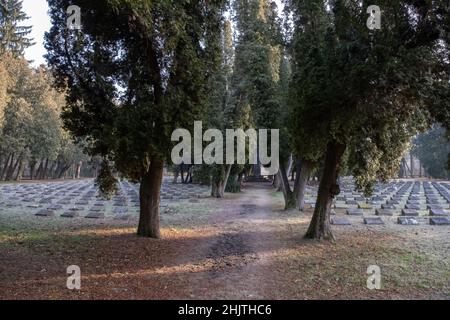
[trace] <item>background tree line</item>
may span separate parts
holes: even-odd
[[[274,2],[267,0],[170,1],[84,0],[50,1],[49,5],[53,28],[47,35],[48,63],[59,88],[69,87],[63,117],[65,125],[75,137],[89,141],[89,154],[104,158],[99,184],[105,194],[114,192],[117,180],[110,174],[117,171],[124,177],[140,183],[141,211],[138,235],[159,238],[159,195],[164,165],[169,159],[170,134],[177,128],[191,128],[194,121],[202,120],[218,128],[281,128],[281,168],[276,180],[284,196],[286,208],[303,208],[303,195],[309,177],[316,171],[320,182],[316,206],[307,238],[334,240],[330,224],[330,212],[334,197],[340,193],[339,178],[344,171],[354,176],[359,190],[370,196],[376,181],[384,181],[398,174],[402,158],[416,135],[438,124],[448,131],[450,124],[450,70],[449,66],[450,12],[448,1],[379,1],[383,16],[382,30],[370,30],[367,25],[369,1],[286,0],[282,17]],[[226,186],[239,186],[239,180],[253,169],[248,166],[210,166],[201,169],[212,185],[212,195],[221,197]],[[82,7],[82,30],[75,32],[66,29],[66,8],[73,4]],[[297,172],[293,189],[288,177],[293,170]],[[225,20],[226,13],[231,13],[231,22]]]
[[[96,161],[92,161],[81,151],[83,146],[74,144],[71,135],[64,129],[60,115],[65,105],[65,93],[56,91],[52,86],[53,78],[45,67],[34,68],[23,56],[25,49],[34,44],[28,36],[32,28],[20,26],[27,20],[27,16],[22,12],[22,2],[15,0],[0,0],[0,180],[43,179],[59,179],[69,176],[78,179],[82,174],[91,175],[96,173]]]

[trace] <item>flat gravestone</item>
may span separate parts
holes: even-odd
[[[361,203],[358,205],[359,210],[360,209],[365,209],[369,210],[373,208],[371,204]]]
[[[53,217],[55,215],[54,211],[48,210],[42,210],[38,212],[34,215],[36,216],[43,217]]]
[[[413,217],[417,217],[419,216],[419,212],[417,210],[407,209],[403,209],[402,211],[402,215],[404,216]]]
[[[419,205],[411,204],[407,204],[405,207],[405,209],[412,210],[420,210],[420,206]]]
[[[348,209],[347,211],[347,215],[354,216],[362,216],[364,215],[364,211],[361,209]]]
[[[331,224],[334,225],[343,226],[347,226],[351,225],[350,221],[348,219],[341,217],[332,217],[331,220]]]
[[[114,218],[114,220],[118,220],[125,221],[129,220],[132,216],[129,214],[118,214],[120,215],[116,215]]]
[[[434,208],[430,210],[430,215],[433,216],[447,216],[448,214],[442,209],[434,209]]]
[[[79,217],[79,213],[75,211],[68,211],[70,212],[66,212],[61,215],[61,217],[66,218],[74,218]]]
[[[443,207],[439,205],[427,205],[427,209],[430,210],[435,209],[440,210],[444,210],[444,207]]]
[[[396,209],[394,205],[390,204],[384,204],[380,207],[383,209],[390,210],[394,210]]]
[[[394,215],[394,211],[389,209],[377,209],[376,211],[376,215],[381,216],[392,216]]]
[[[442,217],[437,217],[439,218],[430,218],[430,225],[441,226],[443,226],[450,225],[450,220],[446,218]]]
[[[61,210],[63,207],[60,205],[53,205],[51,206],[50,206],[46,209],[51,210]]]
[[[414,218],[404,217],[399,217],[398,220],[398,224],[403,225],[419,225],[419,221],[418,220]]]
[[[82,211],[85,209],[83,207],[79,207],[75,206],[69,209],[71,211]]]
[[[364,224],[369,225],[382,225],[386,224],[384,222],[381,218],[365,218],[364,220]]]
[[[85,216],[85,218],[92,219],[103,219],[105,216],[104,212],[93,212],[89,213],[89,214]]]

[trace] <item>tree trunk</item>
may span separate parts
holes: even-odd
[[[278,173],[280,181],[281,179],[281,184],[284,198],[285,202],[285,210],[289,210],[290,209],[295,208],[295,200],[294,195],[289,184],[289,180],[285,166],[281,162],[279,171]]]
[[[217,198],[223,198],[225,194],[226,185],[227,185],[231,170],[232,166],[228,165],[225,172],[221,172],[223,173],[219,176],[224,176],[221,178],[215,179],[213,178],[212,184],[211,195],[212,197]],[[221,165],[221,170],[223,170],[225,166]]]
[[[314,167],[312,161],[304,160],[299,162],[297,165],[297,174],[295,186],[294,193],[296,197],[296,205],[299,210],[303,211],[305,207],[304,201],[306,188],[313,168]]]
[[[16,175],[14,179],[16,181],[20,181],[22,178],[24,167],[24,162],[22,157],[20,157],[19,164]]]
[[[30,160],[29,164],[30,176],[30,180],[33,180],[34,176],[35,167],[36,165],[36,161],[34,160]]]
[[[19,161],[19,159],[16,159],[14,163],[14,155],[13,155],[11,160],[10,167],[9,167],[7,172],[6,179],[8,181],[12,180],[13,178],[14,173],[18,165]]]
[[[331,208],[334,197],[340,193],[338,182],[340,167],[343,155],[346,149],[346,145],[335,142],[331,142],[328,144],[323,173],[319,188],[317,201],[313,217],[310,225],[305,237],[310,239],[327,240],[335,241],[331,228],[330,219]]]
[[[154,238],[160,238],[160,226],[159,228],[160,220],[159,214],[160,196],[160,192],[163,176],[163,160],[153,160],[151,163],[148,171],[141,180],[140,191],[140,216],[138,230],[138,236]]]
[[[65,166],[63,165],[58,175],[58,179],[62,179],[70,168],[70,165],[65,165]]]
[[[278,191],[282,191],[282,187],[281,183],[282,181],[280,177],[280,174],[276,174],[274,177],[273,185],[276,190]]]
[[[6,174],[9,167],[9,163],[11,162],[12,158],[12,154],[9,154],[4,166],[3,170],[2,171],[0,176],[0,180],[3,180]]]
[[[80,179],[81,175],[81,173],[82,161],[81,161],[77,164],[76,169],[76,179]]]
[[[56,161],[51,161],[51,166],[48,171],[45,178],[48,179],[52,179],[53,177],[53,173],[56,165]]]
[[[38,168],[35,175],[35,179],[39,179],[42,169],[43,164],[43,160],[40,160]]]
[[[47,173],[48,165],[48,160],[49,162],[48,158],[46,158],[45,163],[45,164],[42,169],[41,172],[41,174],[39,178],[40,179],[42,180],[45,179],[46,173]]]

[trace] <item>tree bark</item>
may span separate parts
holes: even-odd
[[[232,166],[228,165],[225,172],[223,172],[223,178],[221,179],[214,179],[213,177],[211,192],[211,196],[215,198],[223,198],[225,194],[225,190],[227,185],[231,170]],[[223,164],[221,170],[223,170],[224,169]]]
[[[30,180],[33,180],[34,176],[35,169],[36,163],[36,161],[32,159],[33,160],[30,160],[29,164],[30,176]]]
[[[0,176],[0,180],[3,180],[6,174],[9,167],[9,163],[11,162],[12,158],[12,154],[9,154],[7,158],[3,169]]]
[[[81,161],[77,164],[76,169],[76,179],[80,179],[81,175],[82,161]]]
[[[45,164],[42,169],[41,174],[39,178],[40,179],[42,180],[45,179],[46,173],[47,173],[48,165],[48,160],[49,162],[48,158],[46,158],[45,163]]]
[[[140,216],[138,230],[138,236],[160,239],[160,218],[159,213],[160,197],[160,193],[163,176],[163,161],[161,160],[154,159],[151,163],[148,171],[141,180],[140,191]]]
[[[328,144],[323,173],[319,188],[317,201],[313,217],[305,238],[321,240],[335,240],[331,228],[330,218],[331,208],[334,197],[340,193],[340,189],[338,184],[338,180],[342,158],[347,146],[337,142],[331,142]]]
[[[294,195],[289,184],[289,180],[285,166],[281,162],[280,166],[279,173],[278,171],[279,178],[281,181],[281,185],[285,202],[285,210],[289,210],[290,209],[295,208],[295,200]]]
[[[294,193],[296,197],[296,205],[299,210],[303,211],[305,207],[304,201],[306,188],[313,168],[314,166],[312,162],[307,160],[303,160],[298,162],[297,167],[297,173],[295,185]]]
[[[19,158],[15,159],[14,160],[14,154],[13,154],[10,165],[7,172],[6,179],[8,181],[12,180],[13,178],[14,173],[17,168],[19,162]],[[15,160],[15,163],[14,161]]]
[[[24,167],[24,161],[22,156],[21,156],[19,161],[19,165],[17,170],[16,175],[14,179],[15,181],[19,181],[22,180],[23,173]]]
[[[278,191],[282,191],[282,187],[281,182],[280,174],[276,174],[275,176],[274,174],[273,187]]]
[[[38,168],[35,175],[35,179],[39,179],[42,169],[43,164],[43,160],[40,160]]]

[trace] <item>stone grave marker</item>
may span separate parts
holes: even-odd
[[[380,218],[364,218],[364,224],[369,225],[383,225],[385,224],[383,220]]]
[[[347,226],[351,225],[350,221],[347,219],[343,217],[332,217],[331,220],[331,224],[334,225],[343,226]]]
[[[445,226],[450,225],[450,220],[448,218],[440,217],[436,217],[438,218],[432,217],[434,218],[430,218],[430,225],[439,226]]]

